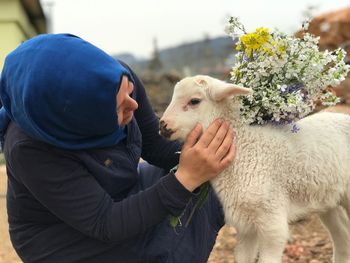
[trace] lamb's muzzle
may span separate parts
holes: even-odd
[[[167,128],[167,123],[166,125],[165,121],[161,120],[160,123],[160,134],[166,138],[170,138],[171,136],[174,132],[173,130]]]

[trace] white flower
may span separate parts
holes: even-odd
[[[231,80],[236,84],[240,84],[252,88],[255,92],[247,97],[239,97],[242,103],[241,114],[247,123],[263,124],[268,122],[287,123],[293,122],[308,115],[315,107],[315,100],[319,99],[326,105],[332,105],[340,101],[334,95],[326,91],[328,86],[339,84],[346,76],[349,71],[349,66],[344,63],[345,51],[341,49],[333,51],[320,52],[317,46],[319,39],[306,32],[302,39],[284,34],[276,30],[271,32],[264,28],[259,28],[247,38],[240,38],[238,44],[240,48],[234,58],[234,63]],[[229,34],[236,34],[240,31],[247,35],[243,26],[237,18],[231,18],[227,27]],[[245,43],[245,39],[253,40]]]

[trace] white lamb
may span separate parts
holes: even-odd
[[[175,87],[173,97],[161,120],[162,129],[171,140],[184,139],[198,121],[206,129],[215,118],[220,117],[231,121],[235,134],[236,156],[231,166],[210,182],[221,201],[225,213],[226,223],[236,227],[238,242],[234,252],[237,263],[253,263],[258,256],[260,263],[274,263],[281,262],[284,247],[288,238],[288,223],[302,218],[312,213],[318,213],[322,221],[331,234],[334,246],[334,263],[350,263],[350,117],[344,114],[324,112],[315,114],[298,121],[297,126],[301,129],[296,133],[292,133],[290,127],[266,125],[262,126],[241,124],[239,112],[239,104],[231,98],[236,95],[245,95],[251,93],[251,89],[243,88],[206,76],[196,76],[183,79]]]

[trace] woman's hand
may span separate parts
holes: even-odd
[[[228,122],[219,119],[214,121],[202,135],[202,126],[198,123],[188,136],[182,149],[178,169],[175,175],[182,185],[190,191],[192,191],[203,183],[214,178],[222,171],[233,161],[235,154],[235,148],[233,144],[233,132]]]

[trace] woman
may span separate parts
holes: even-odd
[[[183,146],[180,158],[175,153],[181,149],[180,143],[167,141],[158,134],[158,119],[152,111],[141,83],[135,74],[125,65],[116,61],[101,50],[76,36],[67,34],[39,36],[25,42],[7,56],[1,77],[0,92],[3,107],[0,113],[1,130],[8,177],[7,207],[11,241],[20,258],[26,262],[206,262],[215,240],[218,231],[223,224],[223,218],[217,198],[211,193],[207,202],[195,215],[189,227],[178,227],[174,230],[169,224],[169,215],[179,215],[184,208],[183,220],[187,217],[196,196],[194,190],[204,182],[213,178],[231,162],[234,156],[234,148],[231,144],[233,136],[228,124],[220,120],[215,121],[201,137],[201,126],[194,129]],[[180,162],[176,173],[166,172]],[[138,165],[140,156],[149,163]]]

